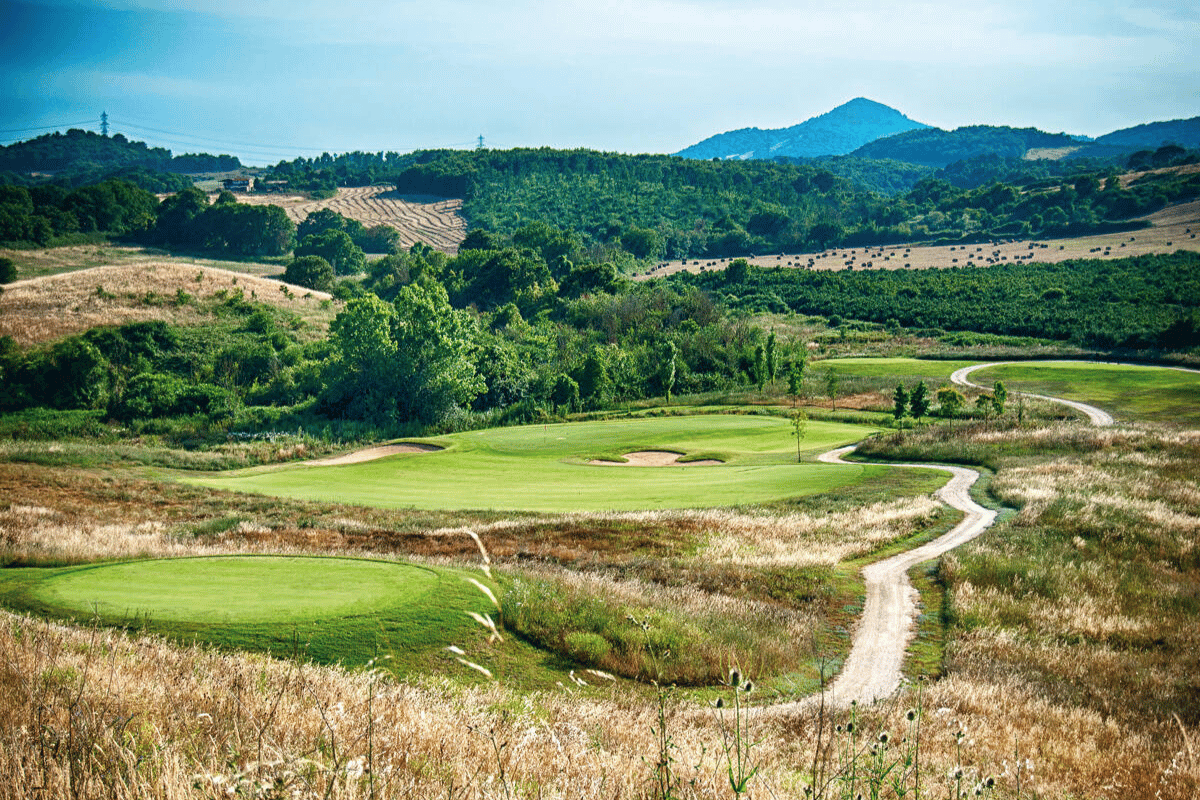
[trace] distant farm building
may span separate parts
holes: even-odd
[[[222,181],[223,188],[228,191],[241,192],[249,192],[253,184],[253,178],[229,178]]]

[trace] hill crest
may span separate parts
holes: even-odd
[[[860,96],[825,113],[788,128],[772,129],[746,128],[715,135],[675,153],[682,157],[700,159],[765,159],[779,157],[808,158],[830,155],[844,155],[863,145],[882,137],[929,126],[912,120],[896,109]]]

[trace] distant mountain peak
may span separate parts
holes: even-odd
[[[816,157],[828,155],[843,155],[881,137],[929,126],[910,119],[898,110],[864,97],[857,97],[825,113],[788,128],[769,130],[746,128],[716,135],[680,151],[676,155],[700,159],[766,159],[778,157]]]

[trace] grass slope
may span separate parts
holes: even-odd
[[[186,480],[217,488],[374,506],[455,509],[501,509],[557,512],[709,507],[769,502],[826,491],[881,477],[889,468],[857,466],[847,468],[796,462],[796,446],[789,420],[765,416],[714,415],[514,427],[457,434],[437,440],[447,450],[428,454],[403,455],[349,466],[255,469]],[[615,467],[587,465],[589,459],[619,460],[622,453],[640,450],[665,450],[683,453],[685,459],[712,458],[727,462],[719,466]],[[806,457],[864,438],[876,429],[833,423],[810,421],[801,448]]]
[[[423,667],[444,646],[476,639],[481,630],[464,612],[487,612],[491,606],[463,572],[387,561],[308,557],[224,556],[150,560],[50,569],[29,568],[0,570],[0,601],[9,606],[59,618],[96,618],[105,625],[133,626],[187,641],[194,639],[222,646],[289,654],[298,648],[317,662],[362,665],[378,655],[390,654],[398,671]]]
[[[1161,422],[1172,422],[1185,425],[1200,426],[1200,373],[1157,367],[1075,362],[1031,362],[991,367],[974,372],[970,380],[981,385],[990,385],[997,380],[1004,381],[1010,392],[1022,390],[1080,401],[1099,406],[1119,418]]]

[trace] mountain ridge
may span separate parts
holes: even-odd
[[[930,127],[907,117],[896,109],[859,96],[827,112],[790,127],[776,129],[744,128],[715,135],[674,154],[679,156],[700,159],[760,159],[780,157],[809,158],[827,155],[844,155],[867,143],[892,134]]]

